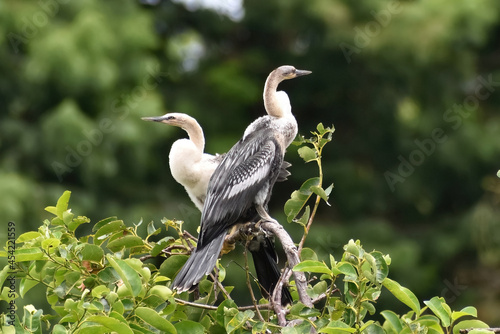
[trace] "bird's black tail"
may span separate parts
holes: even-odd
[[[217,259],[220,253],[224,240],[226,234],[224,233],[219,236],[203,247],[199,249],[197,248],[190,256],[175,278],[172,284],[172,288],[180,292],[189,290],[200,282],[204,276],[209,274],[212,271],[216,264]]]
[[[275,251],[274,244],[270,237],[260,235],[250,242],[249,249],[252,255],[257,276],[261,288],[261,292],[265,298],[269,299],[272,295],[275,287],[279,280],[281,273],[277,263],[278,261],[277,255]],[[293,301],[292,297],[287,287],[283,285],[281,300],[282,305],[291,304]]]

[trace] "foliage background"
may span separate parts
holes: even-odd
[[[0,3],[0,222],[16,221],[19,234],[38,227],[47,214],[42,209],[56,200],[66,188],[73,192],[72,208],[96,221],[116,214],[130,225],[143,219],[159,221],[163,217],[183,219],[194,233],[199,222],[199,214],[168,171],[168,149],[174,140],[185,135],[180,129],[140,121],[140,117],[175,112],[186,112],[199,120],[207,138],[206,152],[226,152],[241,135],[248,122],[263,114],[262,89],[267,73],[283,63],[314,71],[311,76],[283,83],[280,87],[288,92],[302,134],[306,135],[320,122],[336,125],[334,140],[324,152],[325,183],[335,182],[331,198],[332,207],[321,206],[307,245],[320,253],[342,254],[342,247],[350,238],[362,240],[366,250],[377,249],[392,256],[391,276],[416,293],[420,300],[441,294],[455,310],[467,304],[477,306],[480,319],[498,326],[497,310],[500,302],[500,250],[499,181],[495,176],[500,164],[500,93],[500,2],[493,0],[349,1],[345,0],[230,1],[149,1],[25,1],[5,0]],[[292,147],[286,157],[293,165],[289,182],[276,185],[270,211],[293,234],[297,226],[286,224],[282,208],[287,198],[311,173]],[[43,295],[17,302],[42,305]],[[400,177],[398,182],[387,181],[389,172]],[[430,144],[437,128],[442,130],[438,140]],[[416,162],[411,169],[403,160]]]

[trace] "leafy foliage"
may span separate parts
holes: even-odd
[[[131,226],[113,216],[95,223],[90,234],[77,237],[75,232],[80,226],[91,223],[87,217],[74,215],[69,207],[70,191],[65,191],[55,205],[45,209],[55,217],[44,221],[38,230],[24,233],[17,238],[16,263],[16,276],[20,280],[18,297],[23,298],[36,287],[38,291],[44,291],[53,312],[47,312],[32,305],[24,306],[22,318],[16,314],[14,326],[6,326],[7,318],[4,314],[0,323],[3,333],[23,332],[40,333],[49,329],[54,333],[205,333],[308,333],[313,329],[320,333],[412,333],[455,334],[462,328],[488,328],[486,324],[476,319],[478,313],[474,307],[466,307],[459,311],[452,311],[443,298],[435,297],[422,304],[411,291],[388,277],[391,257],[378,251],[366,251],[359,240],[350,240],[343,248],[344,252],[339,262],[330,254],[328,259],[320,259],[312,249],[303,248],[301,253],[302,261],[292,269],[309,274],[308,294],[315,302],[314,308],[307,307],[298,300],[293,281],[290,287],[295,301],[285,309],[290,326],[285,328],[279,326],[272,307],[263,299],[249,306],[236,305],[230,297],[233,287],[223,285],[226,273],[221,265],[218,283],[205,278],[199,285],[199,294],[194,302],[187,301],[189,293],[175,294],[169,287],[171,279],[183,264],[196,239],[183,230],[183,221],[163,219],[160,229],[152,222],[147,225],[147,236],[139,235],[138,228],[142,223]],[[321,153],[325,144],[330,141],[333,128],[324,128],[320,123],[312,139],[301,138],[299,152],[306,162],[317,161],[320,173],[314,182],[306,181],[299,191],[305,196],[296,201],[297,191],[288,204],[296,216],[313,193],[317,195],[313,213],[321,200],[328,202],[329,191],[322,188]],[[411,310],[405,314],[390,310],[377,311],[377,301],[385,289]],[[156,255],[166,258],[159,267],[148,260]],[[9,266],[0,271],[0,286],[6,279]],[[175,234],[154,241],[164,229]],[[13,299],[8,296],[4,286],[0,299],[9,302]],[[312,214],[305,226],[311,227]],[[384,320],[376,320],[376,315],[381,315]]]

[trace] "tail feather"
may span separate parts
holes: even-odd
[[[261,292],[265,298],[270,298],[281,276],[281,273],[277,263],[278,259],[275,250],[273,241],[268,236],[262,237],[259,236],[253,240],[249,248],[252,255],[257,276],[261,288]],[[287,287],[283,286],[282,290],[281,301],[282,305],[291,304],[293,301],[292,297]]]
[[[225,236],[225,234],[222,234],[216,238],[202,248],[194,251],[188,259],[175,278],[172,284],[172,288],[180,292],[189,290],[200,282],[204,276],[209,274],[214,268],[222,247]]]

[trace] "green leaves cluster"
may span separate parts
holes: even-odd
[[[156,244],[148,241],[149,237],[160,232],[151,223],[148,227],[148,235],[145,240],[137,235],[137,225],[133,228],[125,226],[124,222],[113,217],[100,221],[93,226],[93,234],[77,238],[74,233],[78,226],[91,222],[88,218],[74,215],[68,207],[70,192],[66,191],[58,201],[56,206],[46,207],[47,211],[56,216],[51,220],[45,220],[39,230],[25,233],[18,237],[16,255],[19,284],[19,297],[23,298],[30,291],[44,291],[54,314],[45,314],[44,310],[36,309],[31,305],[25,306],[23,320],[16,319],[15,330],[22,332],[24,328],[34,333],[42,333],[49,327],[53,333],[106,333],[112,331],[123,333],[149,333],[153,332],[176,333],[176,327],[165,317],[175,311],[176,307],[171,290],[164,284],[170,279],[164,276],[153,266],[145,263],[135,256],[149,253]],[[9,267],[5,267],[0,274],[0,284],[4,282]],[[13,328],[4,326],[3,330],[8,330]]]
[[[323,186],[322,152],[325,145],[332,140],[332,136],[335,130],[334,126],[325,128],[322,123],[318,123],[316,131],[311,132],[314,136],[308,139],[300,135],[292,144],[299,146],[298,151],[299,156],[307,163],[315,161],[318,167],[318,176],[306,180],[299,189],[293,192],[290,199],[285,203],[284,210],[289,223],[293,221],[304,226],[307,235],[308,230],[307,226],[311,223],[321,199],[328,204],[328,199],[333,187],[333,183],[324,190]],[[310,207],[307,203],[313,194],[317,196],[313,207],[312,214]],[[298,218],[299,213],[303,210],[302,216]]]
[[[177,231],[178,238],[167,236],[153,243],[151,237],[161,232],[150,222],[145,239],[137,234],[138,225],[128,228],[124,222],[113,217],[95,223],[91,234],[77,238],[74,232],[80,225],[90,223],[88,218],[74,215],[68,207],[70,192],[65,192],[54,207],[45,208],[56,217],[45,221],[39,229],[19,235],[16,253],[17,277],[20,281],[18,297],[23,298],[30,291],[44,291],[53,313],[29,305],[24,307],[22,319],[16,315],[15,326],[6,326],[6,317],[2,316],[2,331],[6,333],[22,332],[41,333],[50,329],[52,333],[107,333],[112,331],[122,333],[261,333],[267,331],[275,333],[308,333],[313,326],[319,333],[419,333],[450,334],[464,328],[488,328],[486,324],[476,319],[477,311],[472,306],[453,312],[442,298],[435,297],[421,305],[415,295],[408,289],[388,278],[390,257],[377,251],[366,252],[360,242],[351,240],[344,247],[344,252],[339,262],[330,254],[328,264],[318,258],[314,251],[308,248],[302,249],[302,260],[293,270],[309,273],[310,279],[308,294],[317,301],[315,308],[308,308],[297,300],[287,308],[287,319],[296,323],[295,327],[283,328],[277,325],[276,315],[260,300],[261,310],[238,306],[230,297],[233,287],[225,286],[228,295],[218,293],[212,282],[206,279],[200,283],[200,296],[194,305],[176,297],[169,287],[170,280],[184,262],[189,242],[182,232],[182,222],[163,220],[164,227]],[[412,310],[402,315],[388,309],[380,312],[385,320],[382,324],[368,318],[377,314],[376,303],[384,288]],[[149,253],[166,254],[167,258],[160,267],[146,261]],[[0,272],[0,284],[7,279],[8,266]],[[0,299],[9,302],[5,286]],[[342,289],[337,288],[337,283],[343,283]],[[179,297],[187,298],[188,293],[183,293]],[[292,294],[296,295],[292,286]]]
[[[339,331],[360,332],[382,328],[372,320],[364,321],[367,314],[374,315],[376,310],[374,305],[381,294],[383,283],[388,276],[390,261],[390,257],[377,251],[367,252],[363,249],[359,241],[350,240],[348,244],[343,247],[345,251],[341,260],[337,262],[330,254],[329,265],[317,260],[317,256],[310,249],[305,249],[308,259],[304,261],[304,251],[302,255],[303,261],[293,269],[296,270],[321,274],[319,281],[313,288],[316,292],[325,296],[325,304],[322,311],[322,319],[330,322],[320,331],[326,333],[333,333]],[[343,296],[335,283],[339,276],[343,276],[344,290]]]
[[[425,307],[421,308],[419,301],[411,291],[393,280],[386,278],[383,285],[397,298],[412,310],[407,313],[402,315],[398,315],[394,312],[389,310],[382,311],[381,314],[385,319],[383,326],[384,331],[389,334],[404,333],[404,334],[425,332],[432,334],[458,334],[461,330],[474,328],[474,333],[494,333],[490,330],[486,330],[489,326],[483,322],[477,319],[477,312],[476,308],[470,306],[466,307],[459,311],[452,311],[450,307],[442,297],[434,297],[429,300],[424,301]]]

